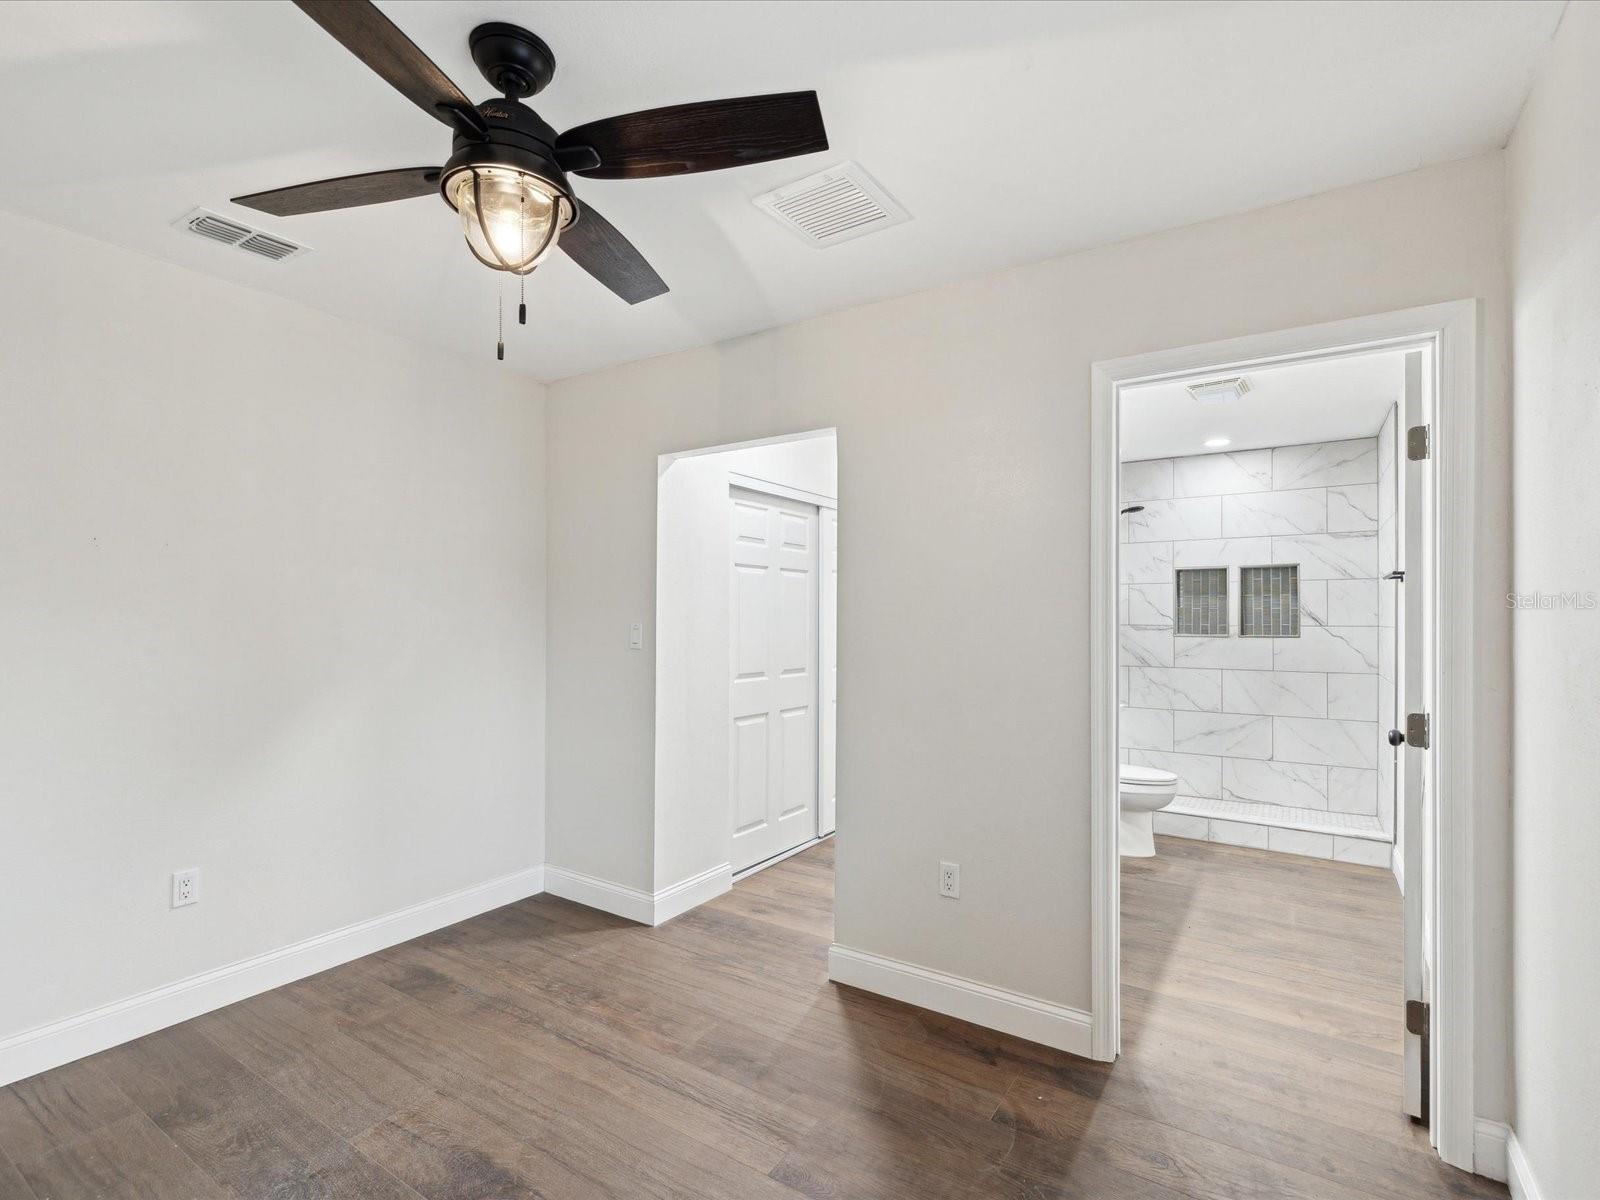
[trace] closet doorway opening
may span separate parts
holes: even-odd
[[[837,435],[828,429],[663,456],[659,464],[656,641],[656,886],[658,893],[713,872],[733,882],[820,845],[836,828],[838,540]]]

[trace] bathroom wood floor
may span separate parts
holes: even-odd
[[[1504,1189],[1441,1166],[1399,1111],[1399,906],[1392,879],[1375,869],[1162,838],[1159,857],[1124,866],[1125,1054],[1115,1066],[1098,1065],[825,982],[834,850],[826,843],[737,885],[732,894],[653,931],[549,897],[536,897],[0,1091],[0,1199],[329,1197],[524,1200],[534,1197],[833,1198],[1255,1198],[1263,1200],[1504,1196]]]

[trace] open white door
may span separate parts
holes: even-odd
[[[818,509],[813,505],[734,487],[730,492],[732,519],[731,581],[730,784],[733,812],[732,867],[737,873],[817,837],[818,755]]]
[[[1428,956],[1432,865],[1428,860],[1429,836],[1427,814],[1433,783],[1431,767],[1432,657],[1433,518],[1429,434],[1431,418],[1431,375],[1424,350],[1405,355],[1405,388],[1396,435],[1402,464],[1399,505],[1402,516],[1400,607],[1397,623],[1400,642],[1396,728],[1405,739],[1396,747],[1397,821],[1404,881],[1404,983],[1405,1011],[1404,1112],[1423,1123],[1429,1121],[1429,1005],[1431,986]]]
[[[821,529],[821,600],[820,625],[821,681],[822,694],[820,706],[821,726],[819,836],[833,833],[836,828],[837,671],[838,510],[825,508],[820,511]]]

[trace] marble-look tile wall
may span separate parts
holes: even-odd
[[[1392,829],[1392,815],[1380,812],[1381,773],[1388,749],[1380,734],[1388,729],[1380,664],[1394,650],[1392,617],[1386,634],[1379,576],[1392,566],[1393,546],[1383,542],[1382,521],[1387,513],[1392,543],[1394,504],[1380,499],[1380,484],[1394,479],[1380,467],[1379,437],[1122,464],[1122,499],[1145,509],[1122,518],[1121,723],[1124,761],[1172,770],[1179,776],[1179,795],[1376,816]],[[1300,636],[1292,638],[1239,637],[1239,567],[1297,563],[1302,612]],[[1181,568],[1221,566],[1229,571],[1229,637],[1181,637],[1174,634],[1175,572]]]

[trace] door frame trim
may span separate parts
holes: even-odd
[[[833,708],[828,705],[827,662],[831,648],[835,674],[838,660],[838,593],[836,564],[837,558],[838,508],[836,499],[830,505],[818,505],[819,589],[817,649],[818,697],[818,781],[817,840],[835,835],[837,828],[837,773],[838,729],[835,694]],[[829,740],[824,734],[831,722],[834,773],[831,802],[824,797],[827,780],[826,763]],[[831,564],[828,557],[830,512],[833,529],[831,537],[833,560]],[[832,818],[832,827],[823,829],[825,818]],[[825,802],[833,805],[829,813],[824,813]]]
[[[737,487],[750,491],[809,504],[821,510],[838,510],[837,498],[827,496],[800,488],[775,482],[737,471],[729,471],[728,478],[730,487]]]
[[[1097,362],[1091,366],[1091,785],[1092,901],[1091,1058],[1111,1062],[1120,1050],[1120,914],[1117,571],[1119,494],[1118,402],[1121,387],[1202,371],[1230,372],[1334,355],[1413,345],[1431,346],[1435,357],[1434,453],[1435,577],[1434,777],[1437,781],[1431,846],[1435,870],[1432,939],[1431,1138],[1443,1161],[1468,1171],[1473,1168],[1474,1120],[1475,933],[1474,598],[1477,587],[1475,545],[1478,300],[1467,299]]]

